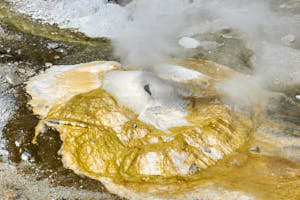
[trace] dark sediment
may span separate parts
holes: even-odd
[[[15,95],[17,107],[16,113],[13,117],[7,124],[4,130],[4,137],[8,142],[7,150],[10,152],[9,157],[12,163],[16,163],[19,174],[29,175],[33,176],[36,180],[42,180],[46,179],[54,186],[74,187],[78,189],[83,189],[95,192],[108,192],[101,182],[92,179],[77,175],[72,171],[64,168],[61,160],[61,156],[57,154],[62,144],[58,132],[50,129],[45,133],[40,135],[37,140],[37,144],[32,144],[35,127],[39,120],[37,116],[33,115],[31,109],[27,104],[30,97],[25,91],[25,82],[32,76],[49,67],[46,63],[57,64],[71,64],[87,62],[98,60],[113,60],[112,51],[108,40],[100,39],[96,39],[91,41],[82,39],[73,39],[68,41],[57,40],[43,36],[21,31],[16,25],[4,18],[0,18],[0,25],[5,34],[0,36],[0,43],[1,47],[0,54],[0,63],[16,63],[18,69],[25,71],[29,67],[34,73],[22,75],[22,78],[16,71],[15,75],[20,78],[20,83],[11,86]],[[22,155],[25,151],[29,156],[29,160],[25,164],[19,165],[22,161]],[[122,199],[114,194],[112,199]]]

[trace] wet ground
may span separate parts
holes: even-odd
[[[39,119],[33,115],[31,109],[26,105],[30,98],[24,90],[25,82],[31,77],[54,64],[70,64],[86,62],[97,60],[113,60],[110,46],[108,41],[100,39],[92,41],[92,45],[87,39],[78,39],[83,36],[76,33],[72,33],[73,37],[77,38],[76,41],[66,42],[59,40],[27,33],[19,29],[17,25],[10,22],[3,16],[0,19],[0,44],[1,48],[0,52],[1,90],[1,97],[6,98],[3,106],[9,106],[8,103],[11,102],[9,109],[15,111],[3,130],[3,137],[7,143],[8,159],[6,153],[0,156],[1,162],[8,162],[16,166],[18,173],[32,176],[34,180],[48,180],[52,187],[59,186],[74,187],[80,190],[87,190],[95,192],[107,192],[103,185],[97,181],[76,175],[70,170],[64,169],[57,153],[61,145],[61,141],[57,132],[50,130],[44,135],[38,138],[36,146],[31,143],[34,133],[34,129]],[[109,195],[110,199],[121,199],[113,195]],[[22,191],[16,191],[22,200]],[[70,37],[69,32],[65,32],[66,38]]]
[[[36,144],[31,144],[34,134],[34,129],[39,119],[33,115],[31,109],[27,104],[29,98],[24,89],[25,83],[31,77],[53,65],[60,64],[72,64],[100,60],[118,60],[112,56],[112,49],[108,40],[87,38],[81,34],[67,30],[61,30],[54,26],[42,25],[38,22],[33,22],[23,16],[13,13],[3,4],[0,8],[0,79],[1,83],[0,90],[0,106],[7,108],[1,114],[12,113],[7,123],[4,119],[1,123],[6,123],[3,132],[3,142],[8,153],[0,147],[0,178],[2,172],[7,172],[7,177],[15,173],[28,178],[23,184],[31,181],[33,190],[40,182],[47,180],[49,189],[43,192],[45,199],[81,199],[121,199],[120,197],[110,194],[99,181],[77,175],[72,171],[64,168],[60,157],[57,153],[62,143],[59,137],[59,133],[50,129],[46,133],[39,136]],[[217,45],[209,49],[199,49],[194,54],[194,58],[208,59],[228,66],[242,73],[251,74],[252,70],[250,59],[253,53],[245,46],[244,42],[237,38],[231,30],[224,30],[219,33],[197,36],[223,45]],[[280,131],[270,131],[270,133],[279,136],[294,138],[300,138],[300,101],[296,99],[295,95],[300,93],[300,86],[298,84],[280,88],[270,101],[264,115],[274,122],[282,124]],[[3,187],[5,199],[36,199],[36,195],[25,193],[28,188],[22,187],[18,181],[9,183]],[[300,162],[300,146],[295,146],[285,150],[292,153],[292,160]],[[75,192],[73,196],[69,194],[73,188],[86,194],[85,196]],[[54,192],[50,189],[64,185],[65,188]],[[300,4],[297,8],[292,6],[294,12],[299,12]],[[19,180],[18,175],[10,177]],[[233,36],[224,38],[224,34]],[[89,192],[95,192],[91,196]],[[286,12],[283,8],[281,12]]]

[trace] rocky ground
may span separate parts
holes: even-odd
[[[38,120],[27,106],[27,102],[30,97],[24,92],[24,87],[27,80],[42,70],[48,68],[54,64],[69,64],[99,60],[112,60],[110,47],[101,41],[97,44],[93,45],[89,45],[84,42],[65,42],[57,40],[52,40],[46,37],[37,36],[19,31],[17,27],[9,23],[3,17],[0,21],[0,83],[0,111],[1,115],[0,122],[0,185],[0,199],[10,200],[11,199],[118,199],[120,198],[108,193],[101,183],[82,177],[76,175],[70,171],[63,168],[57,155],[57,151],[61,143],[57,134],[48,138],[40,143],[39,147],[31,144],[34,127]]]

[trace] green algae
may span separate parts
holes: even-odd
[[[97,46],[101,45],[101,46],[110,44],[109,40],[104,38],[90,38],[81,33],[77,32],[76,30],[66,29],[61,29],[57,26],[43,23],[39,20],[34,20],[27,16],[13,11],[11,4],[5,1],[2,1],[0,7],[0,20],[19,31],[22,32],[33,35],[49,39],[53,41],[60,41],[88,45]]]

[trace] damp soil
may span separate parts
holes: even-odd
[[[0,63],[26,61],[32,65],[36,65],[38,69],[46,63],[56,64],[60,65],[65,64],[71,64],[88,62],[96,60],[110,60],[114,59],[112,55],[112,49],[109,41],[104,42],[100,42],[97,44],[91,45],[82,43],[64,42],[62,41],[52,40],[46,37],[42,37],[22,32],[17,29],[4,21],[0,19],[0,24],[3,30],[5,31],[4,36],[0,37]]]
[[[18,173],[30,176],[37,180],[47,180],[53,187],[57,186],[74,187],[81,190],[82,189],[95,192],[108,192],[101,182],[82,176],[76,174],[72,171],[63,167],[61,156],[57,154],[62,144],[58,132],[50,129],[45,133],[40,135],[37,139],[37,144],[33,144],[34,130],[39,120],[39,118],[33,114],[31,109],[27,104],[31,97],[25,92],[25,83],[30,77],[35,75],[46,69],[53,64],[58,65],[71,64],[87,62],[98,60],[117,60],[112,55],[112,49],[108,40],[104,39],[86,40],[86,38],[75,33],[70,38],[70,30],[65,31],[67,33],[60,38],[55,38],[22,30],[17,23],[2,16],[3,10],[0,9],[0,27],[2,31],[0,35],[0,63],[15,63],[19,69],[27,70],[28,66],[34,72],[25,76],[20,83],[10,85],[15,93],[16,107],[16,113],[6,125],[3,132],[3,136],[8,142],[7,149],[9,152],[9,158],[11,163],[17,166]],[[22,154],[28,156],[28,161],[24,162],[22,159]],[[113,199],[124,199],[115,195],[112,195]],[[18,78],[18,73],[14,75]]]
[[[83,189],[95,192],[108,192],[101,182],[82,176],[77,175],[72,171],[64,168],[61,161],[61,157],[58,152],[62,144],[58,132],[50,129],[45,133],[40,135],[37,139],[37,144],[32,144],[32,140],[34,136],[34,129],[39,120],[32,112],[30,108],[25,104],[29,98],[23,90],[17,92],[25,94],[19,96],[18,102],[22,102],[14,118],[6,125],[4,133],[5,138],[9,141],[7,149],[10,153],[10,160],[17,164],[22,161],[21,157],[24,152],[26,152],[30,154],[29,164],[18,168],[20,174],[33,175],[36,180],[41,180],[46,179],[54,186],[74,187],[78,189]],[[114,199],[123,199],[117,196],[116,195]],[[21,145],[16,145],[16,141],[20,144]]]

